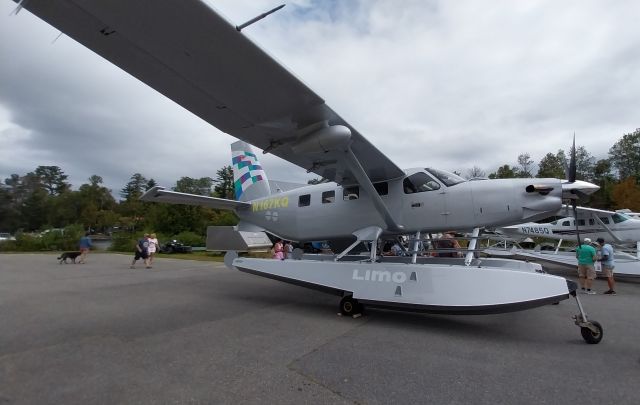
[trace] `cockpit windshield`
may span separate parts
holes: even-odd
[[[466,181],[465,179],[457,175],[443,170],[431,168],[426,168],[425,170],[434,176],[443,183],[447,186],[450,187],[455,185]]]
[[[622,213],[616,213],[612,215],[613,222],[616,224],[624,221],[632,219],[627,215]]]

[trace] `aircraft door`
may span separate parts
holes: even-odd
[[[425,172],[418,172],[406,177],[403,181],[403,189],[404,193],[403,204],[403,220],[405,227],[412,229],[428,230],[442,230],[446,225],[447,220],[445,187]]]

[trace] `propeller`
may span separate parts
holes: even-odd
[[[575,136],[574,132],[573,143],[571,150],[571,153],[568,174],[568,179],[569,183],[574,183],[576,180],[576,157]],[[576,230],[576,235],[579,247],[582,243],[581,242],[578,223],[577,202],[579,197],[578,190],[571,190],[572,195],[571,202],[572,208],[573,210],[574,222]]]

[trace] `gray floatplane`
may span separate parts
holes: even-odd
[[[563,198],[592,193],[599,188],[587,182],[552,179],[506,179],[469,182],[453,174],[432,168],[401,169],[325,103],[318,95],[241,32],[268,12],[236,27],[203,1],[196,0],[136,1],[120,0],[21,0],[17,7],[26,9],[222,131],[243,140],[232,148],[237,201],[177,193],[157,187],[148,191],[142,199],[232,209],[240,216],[239,231],[265,230],[284,239],[299,241],[351,238],[352,244],[330,260],[275,260],[227,256],[227,264],[240,270],[342,295],[341,312],[355,315],[364,304],[441,313],[495,313],[535,307],[575,296],[575,284],[563,278],[542,273],[501,267],[416,262],[413,257],[405,264],[377,260],[377,240],[386,235],[412,234],[417,241],[422,233],[499,226],[543,219],[560,209]],[[248,143],[331,181],[271,195],[264,171]],[[576,297],[581,313],[575,317],[587,342],[598,343],[602,337],[602,328],[596,321],[589,321]],[[346,260],[353,248],[362,243],[370,244],[370,255],[359,260]]]

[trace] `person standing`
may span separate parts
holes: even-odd
[[[600,254],[598,260],[600,261],[602,268],[602,273],[607,279],[608,287],[609,289],[602,294],[616,295],[615,289],[615,281],[613,275],[613,271],[615,266],[614,259],[614,252],[613,247],[609,244],[605,242],[604,238],[598,238],[597,241],[601,247]]]
[[[578,260],[578,271],[579,283],[582,290],[588,294],[596,294],[596,292],[591,289],[593,280],[594,280],[596,275],[594,265],[596,258],[596,251],[594,247],[590,245],[592,239],[588,238],[584,238],[583,244],[576,249],[576,256]]]
[[[274,245],[273,251],[274,250],[273,258],[279,260],[284,260],[284,248],[283,243],[281,239],[279,239]]]
[[[136,244],[135,256],[131,264],[130,268],[135,268],[135,264],[138,259],[143,259],[146,267],[149,268],[148,259],[148,248],[149,244],[148,240],[149,238],[149,234],[145,234],[143,238],[139,240]]]
[[[151,233],[148,240],[149,243],[148,248],[148,255],[149,253],[148,262],[148,267],[151,268],[153,264],[154,258],[157,251],[159,251],[159,242],[155,233]]]
[[[284,244],[283,251],[284,249],[284,255],[286,259],[292,259],[293,257],[293,249],[294,251],[293,245],[291,241],[286,241]]]
[[[89,251],[92,246],[92,242],[89,236],[89,232],[86,232],[84,236],[80,238],[79,243],[80,256],[80,260],[79,263],[81,264],[85,264],[85,260],[87,255]]]

